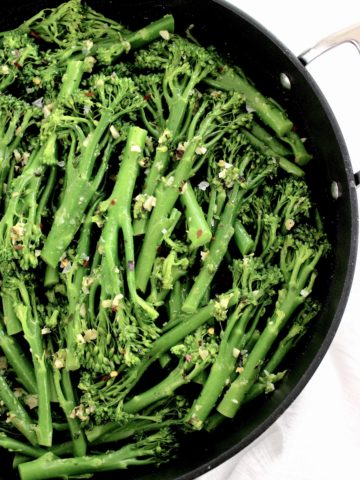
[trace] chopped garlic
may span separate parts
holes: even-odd
[[[123,294],[119,293],[114,298],[111,304],[111,307],[117,309],[119,306],[124,297]]]
[[[206,181],[202,181],[198,184],[198,188],[203,191],[206,191],[209,186],[209,183]]]
[[[144,209],[150,212],[152,209],[152,208],[156,206],[156,197],[149,195],[145,200],[142,206],[143,208]]]
[[[34,394],[28,394],[30,395],[26,395],[23,401],[29,408],[31,410],[37,407],[38,405],[38,395]]]
[[[206,261],[205,260],[209,253],[209,251],[200,251],[200,257],[202,261]]]
[[[285,226],[286,230],[290,230],[294,227],[295,223],[296,222],[292,219],[287,219],[285,222]]]
[[[0,73],[4,75],[8,75],[10,72],[10,68],[6,65],[1,65],[0,68]]]
[[[120,133],[119,132],[114,125],[111,125],[109,129],[111,134],[114,139],[118,139],[120,137]]]
[[[238,358],[240,354],[240,350],[239,349],[234,347],[232,351],[232,354],[234,358]]]
[[[17,162],[21,160],[22,156],[20,152],[16,149],[13,150],[15,151],[13,151],[15,159]]]
[[[207,152],[207,148],[203,146],[201,146],[196,148],[195,153],[199,155],[203,155]]]
[[[132,145],[131,148],[131,152],[135,152],[140,153],[141,151],[141,149],[139,145]]]
[[[109,299],[105,299],[107,300],[103,300],[101,304],[102,307],[105,308],[111,308],[112,306],[112,301]]]
[[[159,31],[160,36],[165,40],[167,41],[170,40],[170,35],[169,31],[165,30],[160,30],[162,31]]]
[[[94,329],[89,329],[85,331],[83,336],[86,343],[90,342],[91,341],[96,339],[98,335],[98,332]]]

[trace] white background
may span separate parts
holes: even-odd
[[[273,426],[248,447],[230,460],[198,479],[205,480],[339,480],[358,480],[360,475],[360,254],[350,297],[340,327],[330,348],[320,366],[301,394]],[[347,26],[358,23],[360,28],[360,4],[358,0],[339,0],[335,1],[315,0],[231,0],[228,2],[237,6],[261,23],[297,55],[324,37]],[[345,138],[355,171],[360,170],[360,54],[353,45],[343,45],[331,51],[314,61],[308,68],[329,101]]]

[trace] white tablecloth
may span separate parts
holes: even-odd
[[[317,371],[300,395],[287,410],[262,436],[233,458],[198,479],[207,480],[360,480],[360,259],[359,255],[358,265],[346,311],[333,343]],[[355,0],[344,0],[332,2],[321,0],[304,0],[297,2],[286,0],[232,0],[228,1],[251,15],[271,31],[296,54],[313,45],[324,36],[360,21],[360,3]],[[331,51],[307,67],[325,94],[336,116],[345,138],[355,171],[360,170],[360,56],[354,47],[347,45]]]

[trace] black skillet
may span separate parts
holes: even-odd
[[[339,325],[348,297],[354,272],[358,235],[358,215],[355,189],[360,177],[353,173],[342,135],[326,100],[300,60],[260,25],[244,13],[220,0],[87,0],[90,5],[108,16],[119,20],[134,29],[169,12],[175,16],[177,33],[184,32],[189,25],[194,24],[193,35],[204,45],[213,45],[240,65],[261,91],[284,106],[302,135],[308,138],[307,144],[314,154],[314,159],[309,167],[307,176],[317,202],[333,247],[332,255],[322,266],[320,273],[322,280],[317,282],[317,296],[323,303],[324,307],[313,327],[311,334],[300,344],[289,360],[291,370],[282,384],[269,398],[260,400],[250,408],[244,408],[235,420],[228,423],[213,434],[195,433],[184,438],[178,459],[158,468],[114,472],[97,478],[136,480],[188,480],[193,479],[223,462],[251,443],[275,421],[298,395],[312,376],[325,354]],[[14,27],[43,8],[59,5],[62,1],[52,0],[5,0],[0,5],[0,30],[6,30]],[[2,451],[0,476],[7,480],[15,478]]]

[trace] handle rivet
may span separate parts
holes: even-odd
[[[283,87],[288,90],[290,90],[292,86],[291,81],[287,74],[283,73],[280,73],[280,82]]]
[[[335,181],[334,180],[331,184],[331,195],[334,200],[337,200],[340,196],[340,189],[339,184]]]

